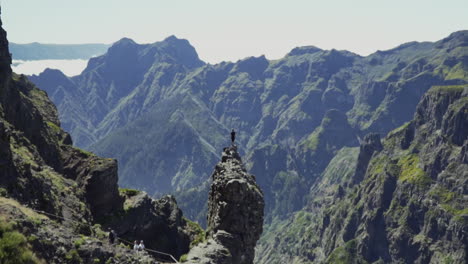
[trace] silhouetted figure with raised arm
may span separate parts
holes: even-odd
[[[234,129],[232,129],[231,133],[231,137],[232,145],[234,145],[234,144],[236,133]]]

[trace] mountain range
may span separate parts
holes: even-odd
[[[275,219],[265,232],[257,252],[257,263],[466,263],[467,255],[468,214],[466,193],[468,178],[468,85],[453,86],[435,86],[427,92],[419,103],[413,120],[390,132],[382,141],[377,133],[365,135],[359,147],[343,147],[333,158],[308,193],[306,204],[301,210],[282,220]]]
[[[468,32],[458,32],[436,43],[407,43],[392,50],[380,52],[364,57],[345,51],[326,51],[313,47],[295,48],[281,60],[269,61],[264,57],[252,57],[233,63],[228,62],[212,65],[200,61],[194,48],[186,41],[173,36],[155,44],[139,45],[129,39],[123,39],[113,45],[105,55],[90,60],[82,75],[68,78],[56,70],[48,70],[30,79],[47,92],[57,106],[64,128],[70,132],[77,146],[87,148],[105,156],[117,157],[120,164],[123,185],[143,188],[150,193],[164,193],[195,186],[205,179],[216,159],[218,150],[228,141],[228,129],[238,129],[238,142],[250,156],[267,155],[277,148],[276,153],[285,152],[294,161],[282,167],[283,171],[297,171],[302,179],[310,168],[320,174],[331,157],[318,160],[323,163],[320,167],[301,164],[306,156],[324,150],[330,154],[344,145],[358,146],[358,137],[370,132],[385,133],[410,120],[421,96],[433,85],[466,83],[467,64],[466,41]],[[351,137],[322,146],[317,144],[324,119],[336,121],[337,127],[355,134]],[[195,157],[204,157],[208,166],[197,161]],[[166,154],[160,157],[151,154],[156,150]]]
[[[125,38],[112,45],[104,55],[91,59],[82,74],[69,78],[57,70],[47,70],[37,76],[30,76],[30,80],[46,92],[57,106],[63,127],[71,134],[75,145],[119,161],[121,186],[141,189],[156,197],[173,192],[186,216],[206,225],[206,204],[210,173],[222,148],[229,143],[228,135],[231,128],[237,129],[237,145],[246,158],[246,167],[256,176],[265,198],[266,228],[260,242],[257,260],[261,263],[304,263],[316,261],[335,263],[343,256],[368,262],[383,261],[435,261],[444,258],[426,250],[432,241],[443,241],[428,235],[430,225],[425,221],[432,221],[422,203],[435,197],[422,194],[423,190],[443,193],[436,199],[445,212],[436,211],[434,215],[445,217],[449,223],[453,217],[463,217],[464,193],[466,189],[466,174],[460,174],[466,164],[462,157],[457,161],[466,137],[466,117],[463,112],[466,95],[464,88],[468,81],[468,31],[459,31],[437,42],[411,42],[386,51],[380,51],[365,57],[346,51],[324,50],[311,46],[294,48],[282,59],[271,61],[262,56],[212,65],[201,61],[188,41],[171,36],[160,42],[142,45]],[[452,177],[461,177],[462,192],[438,177],[450,162],[457,162]],[[396,247],[400,243],[418,243],[418,250],[427,251],[410,256]],[[433,151],[448,148],[437,162],[417,153]],[[398,220],[395,215],[413,211],[413,207],[425,212],[410,219]],[[456,131],[458,143],[452,143],[454,138],[436,137],[442,131]],[[377,240],[388,241],[374,252],[369,248]],[[466,225],[448,225],[452,228],[466,235]],[[457,252],[449,257],[457,260],[467,256]],[[428,94],[433,86],[455,88],[444,88]],[[394,165],[375,165],[381,159]],[[453,125],[450,120],[461,120],[461,126]],[[368,230],[378,230],[385,235],[378,236]],[[400,226],[413,225],[409,233]],[[350,228],[346,234],[339,233],[342,227]],[[357,208],[355,212],[345,212],[347,207]],[[380,144],[379,136],[389,136]],[[463,239],[450,245],[463,245]],[[435,147],[424,140],[431,138]],[[391,225],[398,227],[392,230],[384,228]],[[300,235],[307,229],[311,235]],[[432,119],[439,120],[437,124],[430,124]],[[413,193],[405,198],[400,193]],[[444,195],[453,197],[445,202]],[[450,109],[452,115],[442,115]],[[430,103],[442,100],[445,104]],[[445,248],[440,254],[451,251]],[[410,199],[414,204],[408,208]]]

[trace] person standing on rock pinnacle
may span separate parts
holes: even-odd
[[[109,242],[110,244],[114,244],[116,238],[116,234],[114,230],[110,230],[109,235]]]
[[[231,138],[232,144],[234,144],[236,133],[234,129],[232,129],[231,132]]]

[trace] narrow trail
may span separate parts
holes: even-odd
[[[150,255],[157,260],[162,264],[167,263],[179,263],[175,257],[168,253],[163,252],[152,249],[146,248],[144,250],[150,253],[154,253]],[[50,216],[67,221],[75,222],[76,223],[81,225],[85,225],[91,228],[93,227],[91,225],[84,222],[77,221],[69,218],[64,218],[64,217],[38,210],[32,208],[28,208],[38,213]],[[119,237],[116,238],[125,244],[127,244],[131,247],[133,247],[133,243],[129,241]],[[164,256],[164,258],[158,257],[154,255]]]

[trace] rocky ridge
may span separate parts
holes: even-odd
[[[379,133],[383,136],[411,119],[422,95],[433,85],[465,84],[468,80],[467,41],[468,31],[459,31],[437,42],[409,43],[388,51],[380,51],[365,57],[345,51],[323,50],[313,47],[298,47],[279,60],[271,61],[262,56],[211,65],[202,62],[188,41],[171,37],[157,43],[141,45],[129,39],[123,39],[110,48],[108,53],[92,60],[82,75],[69,78],[57,71],[49,70],[38,76],[32,76],[31,80],[47,91],[60,110],[60,116],[65,128],[73,135],[77,146],[85,146],[101,155],[117,158],[121,169],[120,183],[124,186],[141,189],[157,197],[167,193],[175,193],[185,214],[204,224],[207,183],[212,168],[217,162],[217,151],[227,143],[225,136],[232,127],[239,129],[238,144],[245,150],[246,166],[257,176],[267,202],[267,222],[274,217],[283,218],[303,207],[310,188],[317,181],[332,158],[342,147],[359,146],[357,138],[370,133]],[[326,128],[330,117],[339,123],[333,124],[338,140],[327,137],[322,128]]]
[[[309,202],[305,208],[284,222],[276,223],[276,234],[280,229],[284,236],[278,236],[261,245],[257,254],[259,263],[275,263],[279,260],[288,263],[466,263],[468,230],[467,194],[468,186],[468,164],[466,160],[468,139],[468,85],[453,86],[432,87],[419,103],[413,120],[393,131],[382,142],[376,134],[368,135],[363,139],[358,153],[334,160],[329,164],[321,181],[311,189]],[[329,181],[328,170],[336,172],[333,181]]]
[[[261,243],[267,250],[261,253],[271,264],[277,251],[272,245],[278,234],[285,235],[277,226],[280,221],[291,221],[295,226],[287,237],[296,237],[304,232],[302,223],[311,219],[302,209],[327,204],[347,193],[347,186],[354,186],[365,180],[366,161],[378,148],[372,140],[368,142],[370,149],[364,148],[357,169],[355,162],[359,153],[358,139],[370,132],[384,135],[413,118],[417,104],[425,93],[434,85],[462,85],[468,83],[468,31],[459,31],[437,42],[408,43],[387,51],[380,51],[365,57],[344,51],[324,50],[313,47],[296,48],[280,60],[270,61],[263,57],[252,57],[234,62],[225,62],[214,65],[205,64],[198,59],[194,50],[186,41],[172,37],[156,44],[140,45],[128,39],[118,42],[111,52],[90,62],[87,71],[80,76],[68,78],[59,72],[48,71],[31,79],[47,91],[60,109],[61,119],[66,128],[77,137],[77,142],[96,142],[89,148],[103,155],[118,158],[122,174],[121,184],[129,187],[140,188],[157,197],[167,192],[174,192],[185,214],[201,223],[205,222],[206,191],[210,188],[207,179],[218,157],[216,151],[226,144],[226,135],[231,127],[239,129],[238,143],[246,153],[247,167],[257,178],[266,202],[266,229]],[[299,252],[324,258],[329,253],[309,252],[314,247],[305,239]],[[398,145],[410,146],[412,130],[406,130],[409,136]],[[292,249],[280,253],[288,258],[300,254]],[[297,248],[285,242],[286,248]],[[335,247],[329,244],[327,250]],[[342,163],[349,166],[337,166]]]
[[[217,164],[213,173],[208,205],[208,218],[207,241],[191,249],[187,258],[187,263],[238,264],[244,264],[253,263],[255,246],[263,230],[264,201],[262,192],[256,183],[253,175],[247,173],[236,146],[224,148],[221,161]]]
[[[21,258],[23,262],[43,263],[45,259],[49,263],[134,263],[140,261],[144,263],[154,263],[155,259],[149,255],[137,256],[125,246],[109,245],[106,241],[106,230],[113,227],[122,238],[129,240],[145,238],[147,247],[170,253],[177,257],[187,252],[195,234],[189,223],[184,218],[173,197],[166,197],[155,201],[145,194],[133,190],[119,189],[117,184],[118,178],[116,160],[103,158],[74,147],[70,135],[61,129],[56,108],[50,101],[44,91],[40,90],[24,76],[11,73],[11,56],[8,49],[8,42],[0,20],[0,232],[0,239],[4,245],[13,245],[2,249],[1,256],[8,258]]]

